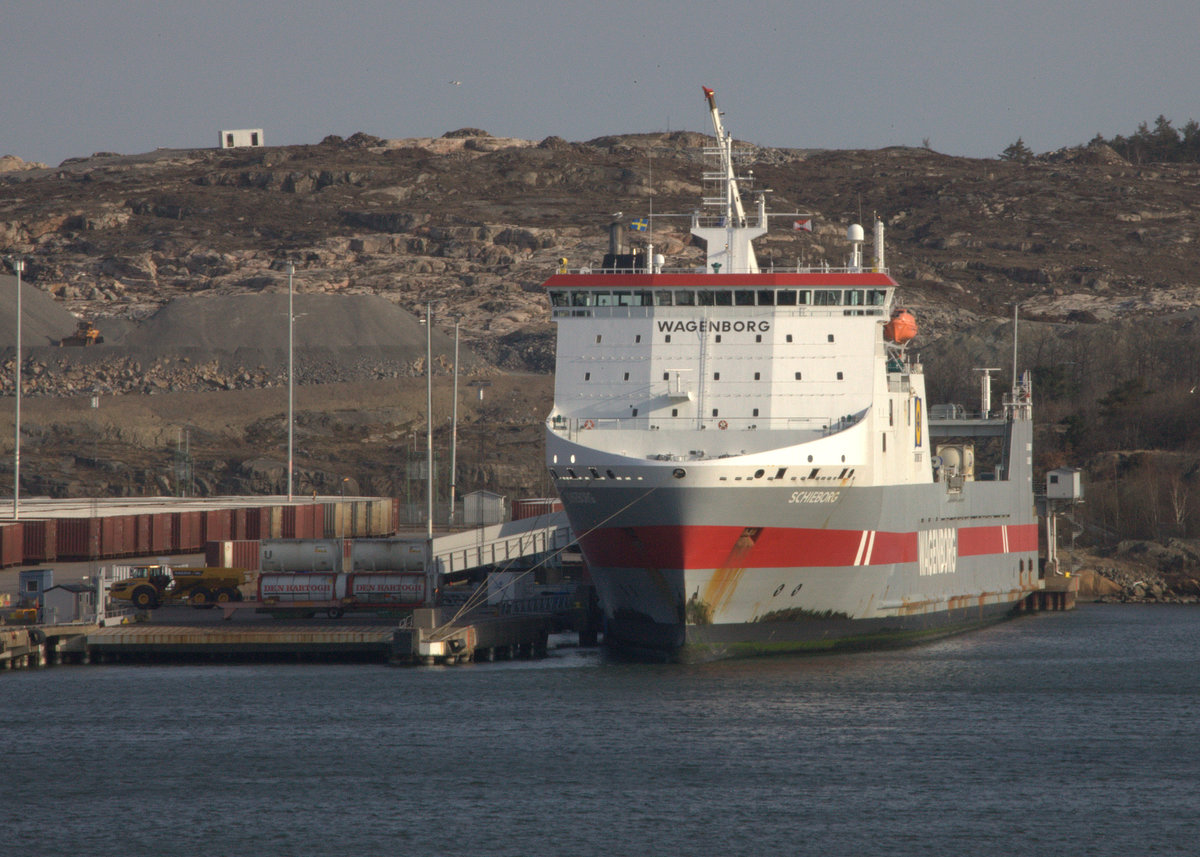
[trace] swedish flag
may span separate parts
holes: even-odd
[[[629,228],[632,231],[644,232],[648,230],[648,222],[646,218],[640,218],[630,223]]]

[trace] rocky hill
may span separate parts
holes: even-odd
[[[701,147],[709,138],[690,132],[616,136],[581,142],[497,138],[475,128],[432,139],[383,140],[363,133],[306,146],[229,150],[163,150],[137,155],[100,153],[51,168],[6,161],[0,176],[0,253],[26,257],[25,283],[42,296],[39,349],[27,355],[30,394],[197,392],[280,387],[288,264],[295,265],[301,384],[354,383],[416,376],[424,367],[424,331],[415,319],[431,303],[436,315],[435,361],[449,367],[453,318],[460,318],[465,368],[478,380],[500,371],[546,373],[552,368],[553,331],[539,285],[565,256],[573,267],[599,263],[614,211],[629,219],[654,213],[653,242],[671,267],[695,265],[702,257],[688,235],[688,217],[700,197]],[[1043,465],[1103,460],[1096,477],[1115,485],[1132,464],[1112,465],[1114,450],[1200,448],[1193,393],[1200,380],[1197,334],[1199,164],[1130,164],[1100,142],[1024,161],[963,159],[915,148],[854,151],[795,150],[740,144],[751,190],[770,190],[770,210],[811,214],[814,233],[795,232],[785,216],[758,245],[763,266],[844,264],[846,225],[881,218],[887,226],[887,263],[922,324],[920,344],[934,400],[975,401],[973,367],[1011,364],[1013,304],[1023,316],[1021,362],[1034,368],[1039,398],[1039,457]],[[527,426],[528,472],[519,478],[480,471],[480,487],[528,491],[537,489],[537,426],[545,403],[523,399],[516,412],[488,417]],[[71,331],[76,316],[95,321],[107,341],[95,349],[55,349],[50,343]],[[12,306],[0,308],[0,335],[11,336]],[[402,421],[368,435],[402,434],[413,427]],[[1121,518],[1118,510],[1097,519],[1101,529]],[[105,490],[136,491],[133,479]],[[11,347],[3,383],[12,384]]]

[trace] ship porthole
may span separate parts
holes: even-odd
[[[755,479],[759,479],[763,477],[765,473],[764,469],[760,469],[755,471],[754,476]]]
[[[813,460],[813,456],[811,455],[810,454],[807,458],[807,459],[810,464]]]
[[[686,470],[682,468],[675,468],[672,473],[674,478],[681,479],[686,476]]]

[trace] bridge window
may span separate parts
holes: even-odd
[[[733,293],[728,290],[724,290],[715,292],[716,306],[733,306]]]
[[[736,290],[734,293],[734,304],[738,306],[754,306],[754,292],[750,290]]]
[[[591,292],[579,290],[572,293],[571,298],[572,305],[577,307],[586,306],[591,306],[595,305],[595,294]]]
[[[847,290],[845,293],[845,301],[846,305],[856,306],[860,306],[864,304],[864,294],[863,290]]]
[[[691,290],[678,290],[674,292],[675,305],[682,306],[690,306],[695,305],[695,293]]]
[[[781,290],[776,293],[775,301],[777,305],[784,306],[794,306],[797,302],[797,292],[794,290]]]
[[[797,299],[799,305],[808,305],[812,303],[811,292],[807,290],[802,290],[798,292]]]
[[[595,297],[596,301],[596,306],[616,306],[616,301],[613,295],[608,292],[597,292]]]
[[[700,290],[696,292],[697,301],[697,305],[704,306],[711,306],[715,305],[715,293],[710,290]]]
[[[634,300],[639,297],[635,293],[627,292],[614,292],[615,303],[619,306],[625,306],[640,305],[640,298],[638,304],[634,304]]]
[[[841,304],[842,296],[841,290],[818,290],[814,292],[815,305],[820,306],[835,306]]]
[[[886,290],[868,290],[867,295],[867,304],[875,306],[883,306],[886,300]]]
[[[654,304],[657,306],[671,306],[673,295],[669,290],[660,290],[662,289],[654,291]]]
[[[549,293],[551,301],[553,307],[562,307],[569,306],[569,297],[567,293],[563,291],[552,291]]]
[[[775,292],[772,290],[758,290],[757,295],[757,304],[760,306],[770,306],[775,304]]]

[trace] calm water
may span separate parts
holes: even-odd
[[[565,649],[547,660],[447,668],[392,668],[381,666],[134,666],[64,667],[0,675],[3,734],[0,764],[0,853],[8,855],[599,855],[765,855],[1196,854],[1200,848],[1200,609],[1094,605],[1069,614],[1031,617],[904,651],[721,663],[691,667],[606,664],[597,653]]]

